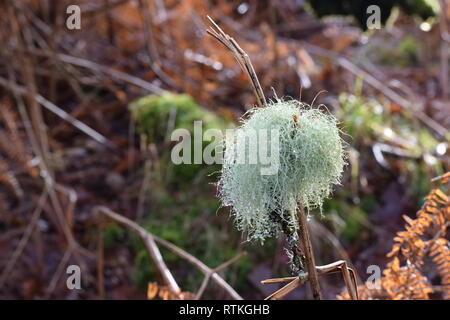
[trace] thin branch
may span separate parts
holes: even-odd
[[[72,250],[66,250],[62,258],[61,259],[59,264],[52,278],[48,287],[47,287],[44,299],[48,300],[56,288],[59,282],[58,280],[59,280],[64,270],[64,268],[69,260],[72,254]]]
[[[159,267],[165,266],[167,274],[168,276],[170,272],[165,265],[160,254],[155,242],[161,245],[192,264],[198,268],[202,273],[206,275],[211,272],[211,269],[195,257],[177,246],[152,234],[134,222],[125,217],[114,212],[106,207],[101,206],[94,208],[94,211],[104,214],[110,218],[128,227],[134,231],[138,232],[141,237],[146,240],[146,244],[152,244],[151,250],[155,248],[158,251],[152,251],[155,254],[159,254],[160,258],[159,263]],[[242,297],[218,274],[215,272],[210,276],[215,282],[227,292],[230,296],[236,300],[242,300]]]
[[[42,209],[44,202],[47,198],[48,195],[47,188],[45,188],[40,197],[38,201],[38,204],[32,215],[31,219],[24,233],[11,257],[8,261],[7,265],[4,269],[0,276],[0,289],[2,288],[6,281],[11,271],[14,267],[27,244],[32,234],[33,230],[34,230],[41,215]]]
[[[213,269],[206,275],[201,285],[201,286],[196,295],[196,300],[200,300],[202,296],[208,285],[211,278],[212,274],[219,272],[225,269],[230,265],[236,262],[241,258],[247,254],[245,251],[241,252],[237,255],[228,261]]]
[[[103,73],[116,79],[128,83],[146,90],[152,93],[161,94],[166,91],[157,86],[140,78],[131,75],[127,73],[116,70],[110,67],[99,64],[85,59],[72,56],[64,54],[57,54],[58,59],[67,63],[99,72]]]
[[[348,292],[352,300],[358,300],[357,284],[354,271],[348,267],[345,260],[340,260],[333,263],[327,265],[315,267],[316,271],[319,276],[339,272],[342,276]],[[289,282],[288,284],[273,293],[264,299],[267,300],[277,300],[281,299],[288,294],[294,290],[302,284],[309,279],[308,272],[302,278],[298,277],[292,277],[278,278],[268,279],[261,281],[262,284],[279,283]]]
[[[438,176],[437,176],[431,179],[432,182],[441,181],[450,179],[450,172],[448,172],[442,175]]]
[[[42,96],[37,93],[34,97],[35,101],[62,119],[68,122],[92,138],[100,143],[105,144],[112,146],[114,144],[102,135],[82,122],[72,116],[65,111],[46,99]],[[11,84],[5,78],[0,77],[0,85],[18,94],[23,95],[27,95],[27,90],[23,87],[16,84]]]
[[[300,279],[299,277],[295,277],[293,280],[286,285],[265,298],[265,300],[279,300],[297,288],[307,280],[304,278]]]
[[[207,28],[207,33],[212,36],[221,43],[232,52],[240,67],[247,75],[252,85],[254,93],[257,99],[258,105],[261,107],[266,107],[267,103],[264,94],[257,76],[250,59],[248,55],[238,44],[234,39],[223,31],[214,21],[211,17],[207,16],[212,25],[208,30]]]
[[[94,212],[101,213],[107,216],[117,222],[125,226],[138,233],[145,245],[150,255],[158,270],[163,278],[166,285],[168,285],[172,292],[176,294],[181,292],[180,288],[177,283],[164,261],[158,247],[155,242],[155,237],[146,230],[134,222],[121,215],[118,214],[106,207],[99,206],[94,208]]]
[[[57,53],[57,54],[53,56],[63,62],[79,67],[88,69],[94,72],[106,75],[118,81],[121,81],[135,86],[145,90],[151,93],[162,94],[166,91],[154,84],[132,75],[125,72],[119,71],[111,67],[100,64],[86,59],[65,54],[61,53]],[[45,57],[52,58],[53,55],[45,50],[39,49],[28,49],[27,53]]]
[[[100,299],[105,299],[104,273],[104,227],[102,221],[99,225],[98,229],[97,250],[97,287],[98,295]]]
[[[206,275],[211,272],[211,269],[197,258],[180,248],[169,242],[158,237],[154,236],[155,241],[173,252],[179,256],[183,258],[198,268],[202,273]],[[244,300],[218,273],[213,273],[210,278],[213,280],[229,294],[233,299],[238,300]]]
[[[310,286],[313,296],[314,300],[321,300],[322,298],[320,290],[320,286],[316,270],[314,256],[310,239],[309,234],[306,217],[303,209],[301,204],[299,204],[297,210],[297,214],[299,226],[299,238],[303,247],[305,259],[306,268],[309,275],[309,280]]]
[[[150,67],[155,74],[164,82],[168,85],[177,89],[180,87],[162,70],[160,58],[158,54],[157,48],[155,44],[154,34],[152,20],[152,16],[149,5],[147,0],[139,0],[138,2],[141,12],[143,23],[144,23],[145,41],[147,52],[148,54]]]
[[[440,32],[441,36],[444,41],[441,44],[441,70],[440,81],[442,93],[442,99],[448,99],[449,93],[449,61],[448,63],[449,55],[449,51],[450,35],[448,31],[447,22],[447,5],[445,0],[439,0],[440,8],[441,8],[440,13],[439,22]]]
[[[361,78],[368,84],[383,94],[391,101],[395,103],[411,113],[412,117],[415,117],[421,121],[427,126],[445,138],[450,139],[449,130],[430,117],[422,111],[418,110],[415,104],[406,99],[387,86],[381,81],[356,65],[351,62],[346,58],[330,51],[307,43],[302,43],[303,47],[311,53],[320,56],[328,58],[334,61],[340,66]]]

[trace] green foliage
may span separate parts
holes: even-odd
[[[188,193],[180,194],[180,198],[176,199],[171,198],[168,194],[166,199],[162,198],[156,206],[149,212],[148,219],[140,223],[143,227],[157,236],[169,241],[186,250],[211,267],[215,267],[237,255],[240,247],[240,238],[238,234],[225,228],[229,222],[223,217],[215,214],[219,206],[218,201],[212,197],[214,195],[204,192],[195,195]],[[183,279],[183,290],[196,292],[201,284],[203,277],[187,262],[181,259],[172,252],[161,248],[165,261],[177,278]],[[139,237],[132,234],[130,245],[136,253],[132,279],[134,284],[139,288],[144,288],[148,282],[155,281],[155,275],[149,260],[146,249]],[[237,288],[245,286],[245,280],[252,267],[251,257],[244,257],[227,269],[225,276],[235,279]],[[271,255],[268,253],[265,258]]]
[[[151,265],[149,257],[147,251],[144,249],[137,252],[135,259],[131,276],[132,283],[138,288],[144,291],[147,287],[148,283],[155,280],[156,275]]]
[[[306,106],[295,100],[287,101],[278,100],[265,108],[252,109],[249,120],[245,120],[238,130],[233,140],[227,141],[224,162],[219,183],[220,197],[224,206],[230,206],[238,229],[247,233],[249,239],[257,239],[262,242],[267,238],[280,232],[280,224],[273,220],[273,213],[286,220],[292,228],[297,229],[296,207],[300,203],[309,209],[321,206],[324,198],[331,193],[333,184],[338,184],[344,164],[344,150],[336,119],[330,114]],[[258,158],[255,164],[248,161],[244,163],[236,162],[239,157],[238,153],[243,149],[248,154],[258,154],[261,144],[259,139],[246,139],[254,132],[260,133],[265,130],[271,132],[276,129],[279,133],[279,165],[276,174],[263,175],[261,169],[267,166]],[[274,144],[269,149],[273,153]]]
[[[411,66],[417,64],[422,53],[422,48],[420,42],[415,38],[411,36],[405,36],[396,46],[392,48],[388,46],[384,47],[378,46],[372,49],[374,55],[374,59],[380,63],[387,66],[400,67],[406,67]]]
[[[110,223],[104,230],[104,244],[105,248],[111,247],[112,246],[120,242],[124,235],[124,230],[116,223]]]
[[[376,207],[376,198],[372,195],[365,195],[358,204],[355,204],[351,201],[347,201],[350,196],[349,191],[342,190],[332,199],[326,199],[324,202],[324,210],[328,213],[327,217],[330,217],[334,215],[339,217],[337,222],[336,219],[328,219],[333,225],[336,233],[339,237],[341,239],[348,243],[355,241],[362,231],[367,229],[369,213]]]
[[[356,86],[355,94],[342,93],[339,97],[340,107],[337,112],[338,118],[342,120],[343,128],[353,137],[350,141],[353,147],[366,155],[371,155],[372,148],[377,142],[396,147],[405,153],[405,156],[399,156],[394,154],[384,153],[384,157],[391,163],[395,163],[395,169],[408,188],[407,191],[410,196],[417,199],[419,206],[421,199],[430,191],[430,178],[443,173],[442,161],[434,155],[439,142],[432,134],[428,128],[420,126],[410,119],[413,117],[410,110],[402,110],[398,112],[387,112],[385,107],[379,102],[373,99],[367,99],[360,94],[359,81]]]
[[[213,113],[198,105],[189,94],[178,94],[166,92],[161,95],[154,94],[139,98],[132,102],[129,107],[133,117],[137,124],[136,128],[139,133],[147,135],[150,142],[160,139],[164,139],[167,134],[168,126],[171,116],[175,119],[173,129],[183,128],[192,132],[194,121],[201,120],[204,125],[204,130],[211,128],[224,128],[229,124]]]
[[[146,143],[155,143],[159,150],[160,159],[155,173],[151,176],[159,187],[157,193],[153,192],[152,206],[146,217],[141,221],[141,225],[152,233],[186,250],[213,268],[238,254],[240,240],[237,234],[230,234],[226,228],[226,219],[216,216],[219,204],[208,185],[208,175],[220,168],[216,165],[210,166],[202,164],[186,164],[174,165],[170,160],[170,150],[167,146],[170,136],[169,129],[187,129],[193,136],[194,121],[202,120],[202,130],[213,129],[223,130],[233,125],[200,106],[189,95],[183,94],[166,93],[159,95],[151,95],[137,99],[130,104],[130,110],[135,121],[137,132],[146,138]],[[131,233],[129,244],[136,254],[134,263],[132,281],[138,287],[144,290],[148,282],[156,280],[146,249],[139,237]],[[183,290],[196,292],[204,279],[193,267],[170,251],[161,249],[165,261],[177,278],[183,279]],[[227,276],[233,276],[240,284],[245,282],[245,278],[251,267],[247,258],[242,258],[231,268],[227,268]],[[193,187],[193,183],[200,178],[202,183]],[[210,142],[204,141],[203,148]],[[194,146],[192,142],[192,156]]]
[[[342,126],[349,136],[356,140],[360,138],[373,136],[374,132],[374,128],[381,125],[383,108],[376,100],[369,100],[360,95],[355,95],[343,93],[339,97],[339,102],[341,107],[337,115],[339,119],[342,119]]]
[[[139,98],[132,102],[129,107],[136,124],[137,132],[146,138],[146,143],[154,142],[158,145],[162,145],[170,140],[171,133],[167,130],[185,129],[193,133],[194,125],[194,121],[202,121],[202,127],[203,131],[210,129],[217,129],[221,130],[225,129],[231,125],[228,121],[222,119],[212,112],[207,110],[196,103],[190,95],[166,92],[161,95],[151,95]],[[170,160],[170,148],[164,147],[160,152],[161,163],[160,170],[155,176],[160,178],[159,184],[164,185],[169,185],[175,188],[186,186],[190,187],[192,182],[201,174],[205,176],[212,172],[217,171],[220,167],[212,166],[205,170],[206,165],[200,164],[181,164],[175,165]],[[194,144],[192,138],[191,153],[193,156]],[[209,142],[203,141],[203,149]]]
[[[385,107],[381,103],[374,99],[368,99],[359,94],[357,89],[356,94],[340,93],[339,100],[340,107],[337,112],[337,116],[342,122],[342,126],[347,133],[351,136],[354,144],[376,140],[383,141],[390,139],[394,139],[403,143],[412,154],[419,156],[424,152],[434,152],[439,142],[430,132],[427,128],[417,128],[413,126],[410,119],[406,119],[407,114],[390,113],[385,111]]]

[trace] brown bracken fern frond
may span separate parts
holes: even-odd
[[[392,299],[396,300],[405,299],[450,299],[450,243],[448,239],[447,229],[450,223],[450,196],[439,189],[433,189],[425,199],[425,203],[417,213],[416,220],[405,216],[405,230],[397,233],[391,250],[387,255],[391,260],[384,269],[380,289],[370,289],[364,285],[359,287],[360,299]],[[439,180],[443,183],[449,182],[450,172],[439,177],[433,181]],[[337,299],[348,299],[348,294],[340,294]]]
[[[165,286],[161,286],[156,283],[152,282],[153,283],[148,283],[147,294],[147,299],[149,300],[153,300],[157,298],[159,298],[163,300],[191,300],[195,299],[195,294],[188,292],[180,292],[176,293],[172,291],[169,287]]]
[[[0,109],[0,119],[5,128],[4,130],[0,130],[0,151],[6,154],[11,160],[20,165],[23,170],[33,176],[36,175],[35,170],[30,166],[31,158],[23,138],[17,125],[18,121],[15,113],[8,104],[4,104]]]
[[[32,158],[27,149],[25,142],[17,125],[18,121],[15,113],[7,102],[0,106],[0,185],[4,185],[10,190],[20,199],[23,195],[23,191],[17,178],[15,172],[12,168],[18,167],[25,172],[34,177],[38,174],[37,170],[30,165]]]
[[[15,197],[21,198],[23,195],[23,191],[17,179],[14,174],[10,169],[8,165],[4,159],[0,157],[0,185],[4,185],[5,186],[17,196]]]

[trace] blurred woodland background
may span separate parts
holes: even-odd
[[[179,299],[192,298],[225,299],[233,298],[262,299],[277,289],[277,285],[261,285],[260,280],[289,275],[284,249],[284,239],[272,239],[263,246],[246,242],[234,228],[227,209],[219,206],[216,187],[218,165],[174,165],[170,160],[170,133],[177,128],[192,129],[193,120],[202,120],[205,127],[224,129],[236,126],[240,117],[257,102],[246,77],[228,50],[206,34],[208,14],[248,52],[267,98],[289,96],[314,105],[324,104],[339,119],[348,145],[349,158],[342,182],[325,204],[323,216],[314,215],[309,224],[318,265],[344,258],[352,263],[361,285],[368,278],[367,267],[376,264],[384,271],[381,290],[360,289],[360,296],[367,299],[450,299],[450,249],[446,229],[450,222],[448,191],[450,107],[449,65],[450,51],[450,0],[423,0],[385,1],[227,0],[61,0],[0,0],[0,299]],[[328,274],[320,279],[326,299],[347,298],[340,277]],[[82,290],[67,290],[65,268],[74,263],[82,269]],[[378,30],[366,30],[367,8],[372,3],[380,6],[383,26]],[[67,30],[67,6],[75,4],[81,7],[81,30]],[[287,296],[291,299],[309,299],[307,285]]]

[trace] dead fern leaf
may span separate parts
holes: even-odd
[[[450,299],[450,243],[447,239],[447,229],[450,222],[450,197],[439,189],[433,189],[425,199],[424,205],[417,213],[416,220],[405,216],[405,230],[398,232],[394,238],[394,243],[387,257],[391,259],[383,272],[380,289],[370,289],[364,285],[359,287],[360,298],[364,300],[381,299],[403,300],[408,299],[430,299],[432,294],[434,298]],[[450,172],[439,177],[442,183],[449,182]],[[348,294],[340,294],[337,299],[349,299]],[[431,285],[437,282],[441,283],[438,285]]]
[[[147,293],[147,299],[149,300],[153,300],[157,298],[159,298],[163,300],[190,300],[195,299],[195,295],[189,292],[174,292],[169,288],[166,286],[161,286],[154,282],[148,284]]]

